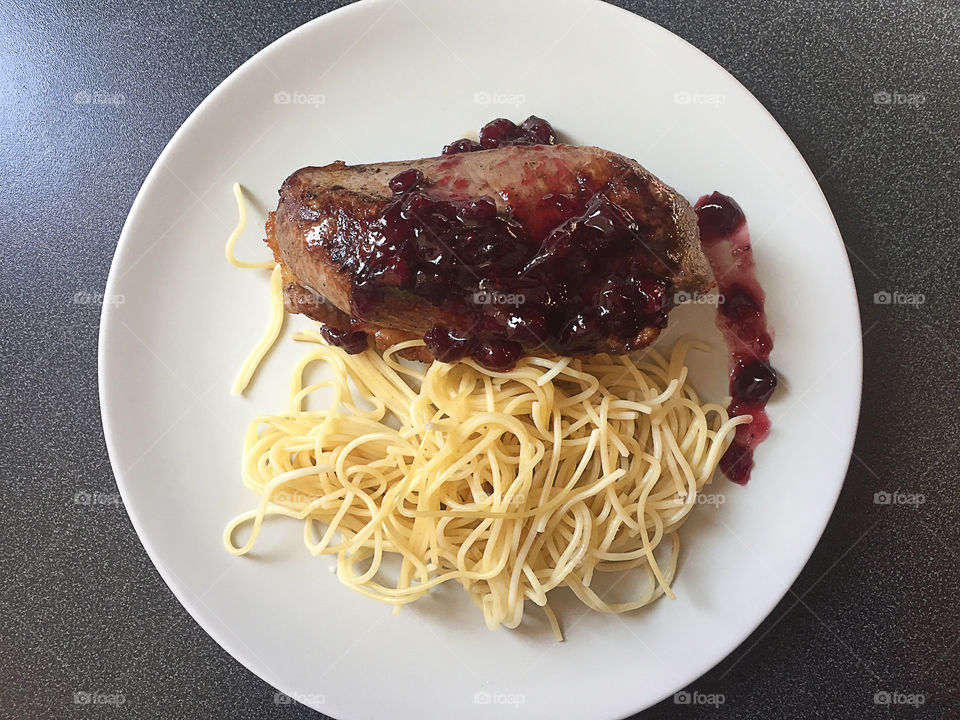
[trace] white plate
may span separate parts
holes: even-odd
[[[861,340],[855,293],[841,237],[814,177],[777,123],[737,81],[695,48],[648,21],[594,0],[529,1],[368,0],[320,18],[287,35],[244,64],[203,102],[162,153],[130,211],[109,277],[100,338],[100,390],[106,439],[121,495],[141,540],[165,581],[201,626],[241,663],[282,691],[338,718],[430,717],[614,718],[640,711],[691,682],[735,648],[764,618],[789,588],[817,543],[841,487],[854,439],[861,384]],[[535,608],[523,630],[490,632],[463,592],[451,586],[393,617],[389,608],[341,587],[326,558],[313,559],[301,545],[299,523],[270,521],[251,557],[233,558],[220,545],[225,521],[254,502],[238,473],[243,428],[256,413],[283,410],[288,373],[302,350],[289,341],[269,357],[247,398],[228,395],[233,374],[268,318],[267,272],[234,270],[224,262],[222,246],[236,219],[230,184],[240,180],[256,198],[240,254],[265,258],[259,227],[284,177],[302,165],[424,157],[497,115],[521,119],[532,113],[547,117],[571,141],[599,145],[634,157],[691,199],[718,188],[738,199],[748,217],[776,338],[773,360],[786,382],[770,406],[774,432],[757,453],[753,481],[744,489],[719,478],[707,491],[725,502],[699,507],[683,531],[677,598],[626,616],[587,615],[563,593],[556,598],[568,640],[555,645]],[[693,379],[703,394],[722,400],[726,360],[710,307],[681,307],[671,326],[714,343],[718,350],[693,362]]]

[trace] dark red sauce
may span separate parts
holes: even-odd
[[[368,345],[367,336],[366,332],[345,330],[327,325],[322,325],[320,329],[321,335],[331,344],[342,348],[351,354],[356,354],[364,351]]]
[[[479,142],[463,138],[453,142],[443,148],[442,154],[445,155],[489,149],[510,145],[556,145],[556,135],[550,123],[543,119],[535,116],[531,116],[518,126],[507,118],[498,118],[486,124],[481,130],[479,136]]]
[[[720,468],[729,479],[740,484],[747,484],[753,464],[753,453],[758,444],[769,435],[770,422],[765,410],[765,404],[777,386],[777,374],[768,362],[774,341],[764,310],[765,295],[757,280],[748,230],[743,212],[733,199],[717,192],[699,199],[695,207],[698,216],[702,247],[712,267],[722,301],[718,306],[717,325],[723,334],[730,353],[729,388],[731,399],[728,410],[731,416],[752,415],[752,422],[737,427],[734,440],[720,461]]]
[[[358,253],[344,253],[340,261],[352,275],[351,313],[362,320],[399,290],[444,308],[445,325],[432,327],[423,337],[434,358],[449,362],[468,356],[490,370],[508,370],[523,351],[544,347],[562,356],[589,350],[612,336],[622,340],[625,351],[643,346],[642,331],[650,326],[665,327],[672,291],[650,268],[650,255],[636,238],[644,232],[629,212],[606,197],[603,186],[592,188],[587,178],[568,178],[575,190],[568,194],[550,193],[531,204],[501,213],[491,197],[436,196],[418,169],[408,169],[389,180],[395,198],[378,214],[368,244]],[[557,140],[550,124],[533,116],[519,126],[506,119],[493,120],[481,130],[479,147],[468,146],[463,139],[444,148],[446,154],[518,144],[552,144]],[[451,170],[459,159],[450,157]]]

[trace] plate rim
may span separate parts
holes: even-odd
[[[832,229],[845,257],[843,278],[853,306],[857,335],[849,365],[856,381],[855,401],[850,404],[852,421],[841,444],[846,461],[837,469],[838,479],[829,507],[809,549],[796,556],[797,565],[789,573],[792,579],[781,592],[773,593],[768,607],[763,607],[759,620],[731,645],[719,653],[707,653],[680,669],[683,682],[655,695],[657,699],[642,706],[633,706],[629,713],[641,712],[661,702],[698,679],[728,657],[758,629],[788,594],[821,542],[826,528],[833,516],[852,461],[862,407],[863,383],[863,338],[859,299],[848,254],[832,208],[811,168],[781,124],[738,78],[691,42],[646,17],[601,0],[574,0],[583,5],[600,6],[612,10],[626,22],[641,22],[654,32],[665,34],[693,50],[698,59],[724,74],[741,89],[751,103],[750,111],[764,113],[796,156],[816,190],[811,200],[820,200],[828,212]],[[162,560],[159,551],[128,502],[130,495],[118,466],[118,447],[109,410],[107,380],[104,370],[105,358],[109,351],[110,336],[118,330],[112,316],[117,309],[104,302],[100,313],[97,350],[98,400],[105,445],[114,477],[128,517],[144,550],[163,581],[180,604],[209,637],[248,671],[281,692],[297,695],[264,664],[256,662],[250,653],[228,637],[229,627],[224,633],[206,618],[200,604],[188,599],[191,591]],[[112,258],[104,291],[105,297],[114,294],[124,258],[133,248],[131,229],[136,217],[146,204],[173,149],[206,110],[234,85],[263,56],[297,37],[350,14],[367,12],[374,7],[387,5],[391,0],[360,0],[315,17],[285,33],[257,51],[231,72],[210,91],[171,136],[149,170],[127,214]]]

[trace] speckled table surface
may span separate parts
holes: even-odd
[[[273,690],[227,655],[197,626],[162,583],[120,506],[75,503],[76,492],[115,492],[98,412],[96,347],[99,309],[95,303],[73,303],[75,294],[101,292],[124,218],[151,165],[174,132],[201,100],[240,63],[277,37],[344,2],[146,2],[134,4],[107,0],[61,3],[0,2],[0,308],[3,521],[0,525],[0,717],[37,718],[119,714],[141,718],[317,717],[303,706],[276,706]],[[725,66],[773,113],[803,153],[829,199],[846,242],[860,298],[865,355],[863,408],[855,454],[837,509],[813,557],[783,601],[741,647],[686,690],[723,697],[720,707],[665,700],[642,717],[960,718],[960,491],[958,481],[958,240],[960,201],[957,167],[960,80],[956,8],[932,0],[774,3],[693,0],[681,3],[617,2],[681,35]],[[99,90],[123,94],[127,101],[110,113],[79,113],[74,95]],[[922,305],[883,304],[882,292],[922,294]],[[908,505],[882,502],[883,494],[899,492],[923,499]],[[82,704],[96,691],[101,703]]]

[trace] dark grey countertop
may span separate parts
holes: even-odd
[[[958,486],[958,245],[958,129],[960,85],[957,8],[936,0],[771,3],[695,0],[681,3],[617,2],[688,39],[731,71],[777,118],[802,152],[824,189],[846,242],[860,298],[865,355],[863,407],[855,454],[836,511],[817,550],[787,596],[744,644],[686,690],[724,696],[720,708],[665,700],[642,717],[823,718],[960,718],[960,490]],[[121,506],[75,503],[77,492],[115,493],[98,412],[96,348],[99,306],[73,302],[74,294],[101,292],[124,218],[147,172],[170,137],[201,100],[240,63],[283,33],[346,2],[191,2],[179,7],[157,0],[134,4],[107,0],[58,3],[0,2],[0,216],[2,459],[0,717],[316,717],[306,707],[275,705],[274,690],[234,661],[198,627],[165,586],[144,552]],[[125,103],[109,113],[79,113],[76,92],[124,93]],[[886,291],[924,295],[919,306],[876,303],[875,294]],[[877,502],[877,493],[899,492],[924,500],[910,505]],[[112,696],[123,705],[78,704],[92,691]]]

